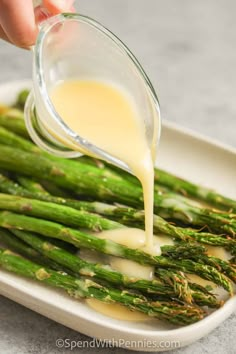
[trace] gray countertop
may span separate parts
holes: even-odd
[[[236,147],[236,101],[235,97],[236,85],[236,23],[235,19],[236,5],[235,0],[200,0],[196,1],[184,0],[180,1],[168,0],[99,0],[95,1],[80,0],[78,8],[81,12],[97,19],[114,32],[131,48],[145,68],[157,91],[160,101],[163,118],[183,125]],[[74,340],[82,340],[86,337],[45,318],[0,296],[0,353],[8,354],[45,353],[58,353],[63,351],[56,348],[55,340],[62,337]],[[235,353],[236,341],[236,316],[234,315],[208,336],[188,347],[173,352],[176,354],[226,353],[231,354]],[[0,64],[1,71],[0,82],[31,77],[31,53],[16,48],[0,41]],[[105,353],[129,353],[122,349],[100,349],[95,350]],[[83,353],[92,353],[95,349],[82,348],[73,351]]]

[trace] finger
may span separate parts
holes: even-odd
[[[35,22],[35,18],[34,13],[33,4],[32,0],[0,0],[0,23],[6,35],[12,43],[18,46],[23,47],[28,47],[34,44],[37,34],[37,28]]]
[[[48,9],[49,12],[53,15],[60,14],[58,13],[65,12],[69,12],[74,11],[73,4],[74,4],[74,0],[43,0],[42,2],[44,7]]]
[[[10,42],[9,38],[7,36],[4,31],[2,27],[0,25],[0,38],[8,42]]]

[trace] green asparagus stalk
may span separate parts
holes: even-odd
[[[29,191],[33,193],[37,193],[49,195],[49,193],[44,189],[40,183],[36,182],[29,178],[22,176],[17,176],[16,179],[19,184],[23,187]]]
[[[24,108],[27,98],[29,94],[29,90],[27,89],[23,89],[25,90],[20,91],[18,95],[15,103],[14,106],[20,109],[20,110],[24,110]]]
[[[36,195],[36,194],[28,191],[24,188],[20,186],[19,185],[19,184],[12,180],[7,177],[7,172],[1,169],[0,178],[0,191],[9,194],[22,196],[30,198],[30,196]],[[39,192],[36,196],[40,196]]]
[[[167,187],[173,191],[189,197],[193,197],[199,200],[199,201],[203,201],[217,208],[235,213],[236,213],[236,201],[219,194],[213,190],[197,185],[186,180],[180,178],[172,174],[159,169],[155,169],[155,180],[157,184]]]
[[[41,156],[46,158],[57,165],[55,168],[58,169],[60,175],[60,169],[66,171],[68,170],[76,174],[79,167],[83,169],[84,172],[91,173],[93,168],[96,173],[97,177],[104,178],[114,178],[115,181],[120,180],[121,182],[123,181],[122,177],[117,174],[115,174],[110,170],[100,170],[95,167],[86,165],[87,164],[80,162],[83,160],[78,159],[75,161],[68,159],[59,158],[46,152],[42,150],[32,142],[0,126],[0,143],[10,147],[14,147],[20,150],[19,153],[23,151],[32,153],[36,155],[35,158],[37,159]]]
[[[179,227],[174,225],[157,215],[154,215],[153,221],[154,225],[154,233],[158,234],[160,232],[170,236],[178,240],[187,241],[198,242],[210,245],[217,246],[221,246],[230,249],[236,249],[236,240],[231,239],[222,235],[214,234],[207,232],[198,232],[197,230],[185,227]],[[135,225],[140,228],[144,228],[145,218],[144,211],[138,210],[130,207],[111,205],[97,202],[89,203],[84,202],[83,209],[88,210],[118,221],[123,224],[131,227]],[[73,206],[76,208],[76,205]]]
[[[9,248],[13,251],[14,251],[25,257],[29,258],[31,260],[43,265],[49,266],[51,268],[55,270],[61,270],[61,266],[60,266],[55,262],[45,257],[31,247],[26,244],[28,243],[23,242],[16,237],[6,229],[0,228],[0,240],[1,244],[3,244]],[[68,272],[68,269],[66,269],[66,272]],[[65,271],[65,267],[63,270]]]
[[[22,151],[30,152],[36,155],[35,157],[37,160],[38,156],[38,155],[42,156],[59,165],[64,169],[72,169],[75,173],[76,166],[75,162],[68,159],[65,159],[59,158],[46,152],[42,150],[31,141],[28,140],[18,135],[11,131],[6,129],[2,126],[0,126],[0,144],[3,144],[10,147],[14,147],[19,149],[19,153],[22,153]],[[107,173],[105,170],[104,175]]]
[[[213,190],[197,185],[160,169],[155,168],[155,190],[157,193],[164,192],[176,192],[177,194],[181,194],[186,197],[197,199],[199,202],[203,202],[220,209],[231,212],[236,213],[236,201],[219,194]],[[84,162],[93,166],[96,166],[101,169],[106,170],[112,171],[118,175],[123,177],[128,180],[137,185],[139,182],[137,178],[130,174],[118,168],[98,159],[93,158],[86,156],[82,156],[80,159]]]
[[[8,121],[11,116],[9,112],[9,116],[5,117],[7,121],[4,125],[4,115],[1,122],[1,114],[0,117],[0,143],[11,147],[13,146],[18,148],[23,151],[30,152],[44,156],[51,160],[56,162],[61,165],[65,168],[69,166],[70,169],[76,171],[77,167],[81,165],[85,168],[88,164],[85,158],[80,158],[75,161],[69,161],[71,160],[56,157],[42,150],[38,147],[31,141],[23,136],[23,135],[12,129]],[[118,180],[123,181],[123,177],[111,169],[100,169],[99,174],[101,178],[112,177]],[[22,118],[22,113],[12,109],[7,111],[8,112],[13,111],[11,120],[20,121],[19,125],[25,124]],[[91,168],[95,168],[95,170],[98,170],[96,165],[89,164]],[[29,133],[27,131],[24,125],[25,135]],[[14,114],[14,110],[15,111],[16,117]]]
[[[186,325],[197,321],[203,318],[204,312],[199,308],[188,305],[181,305],[174,302],[169,302],[149,301],[143,296],[131,293],[126,290],[119,290],[112,288],[108,288],[89,279],[75,278],[74,277],[56,272],[50,269],[37,264],[25,259],[20,256],[15,254],[8,250],[0,249],[0,265],[5,269],[9,271],[44,283],[64,290],[70,295],[76,298],[94,298],[109,303],[119,303],[126,306],[132,310],[137,310],[147,314],[150,316],[165,320],[178,325]]]
[[[22,150],[37,153],[41,153],[45,156],[60,163],[61,162],[65,164],[69,164],[72,162],[67,160],[56,157],[44,152],[36,146],[35,146],[33,142],[29,141],[29,138],[27,130],[24,124],[22,112],[15,109],[10,108],[6,111],[10,113],[6,116],[0,115],[0,143],[5,144],[11,146],[15,146]],[[107,176],[122,180],[122,176],[117,173],[111,169],[106,168],[103,173],[104,178]],[[78,163],[88,164],[89,158],[87,160],[85,156],[84,157],[77,159]],[[131,176],[132,181],[136,181],[135,177],[127,173],[127,176]],[[71,166],[76,167],[76,163],[75,165],[73,161]],[[98,166],[92,162],[91,165],[94,166]],[[91,157],[91,162],[94,160]],[[139,186],[140,183],[137,179]]]
[[[195,296],[188,290],[191,286],[184,274],[184,273],[176,271],[172,269],[170,270],[158,267],[156,270],[155,275],[165,283],[173,287],[174,288],[176,293],[179,294],[179,297],[182,298],[183,294],[187,294],[189,297],[187,302],[192,302],[192,298]]]
[[[0,175],[0,191],[14,195],[22,196],[27,198],[40,200],[61,205],[65,205],[73,208],[79,210],[100,214],[109,218],[114,219],[123,224],[134,227],[144,228],[144,212],[131,208],[116,206],[98,202],[86,202],[55,197],[38,193],[31,193],[18,185],[3,175]],[[190,242],[198,242],[215,246],[221,246],[231,251],[236,250],[236,241],[222,236],[209,233],[198,232],[194,229],[177,227],[169,223],[157,215],[154,215],[154,233],[163,233],[175,239]],[[107,229],[100,224],[98,230]],[[88,226],[84,225],[82,226],[85,228]]]
[[[98,215],[94,214],[81,210],[77,210],[68,206],[60,205],[53,203],[46,202],[34,199],[29,199],[17,196],[10,195],[4,194],[0,194],[0,209],[5,210],[14,211],[20,213],[54,221],[60,222],[65,225],[71,226],[77,228],[81,228],[88,229],[92,231],[97,232],[103,230],[107,230],[114,229],[123,228],[126,227],[116,222],[102,217]]]
[[[192,254],[188,257],[198,262],[203,264],[207,264],[212,266],[217,269],[222,273],[224,274],[235,283],[236,283],[236,269],[233,268],[229,262],[223,260],[213,256],[207,256],[203,254],[199,254],[198,256]]]
[[[130,182],[135,185],[140,186],[140,182],[137,177],[136,177],[132,174],[125,171],[121,169],[102,160],[85,155],[82,155],[82,156],[78,158],[78,161],[97,168],[104,171],[105,172],[109,172],[110,176],[112,176],[121,180],[125,179],[125,180]]]
[[[22,150],[27,152],[31,152],[37,154],[41,154],[51,160],[55,161],[59,164],[63,164],[62,165],[64,169],[71,168],[76,172],[78,165],[73,161],[55,157],[40,149],[32,142],[27,140],[23,137],[18,135],[24,135],[22,134],[17,134],[7,125],[6,129],[4,129],[4,123],[2,128],[1,125],[1,115],[0,118],[0,143],[7,145],[11,147],[13,146],[17,147]],[[70,194],[61,188],[55,185],[53,181],[45,181],[44,179],[43,183],[51,194],[59,196],[63,198],[69,198]],[[118,176],[120,174],[113,172],[111,168],[110,170],[106,169],[100,173],[100,178],[114,177],[116,181],[118,179],[122,180],[122,176]],[[77,160],[78,164],[83,163],[83,168],[86,168],[87,163],[81,158]],[[18,120],[20,120],[20,124],[22,124],[22,117]],[[27,183],[23,183],[27,190]],[[8,123],[8,116],[7,121]]]
[[[89,235],[74,229],[66,227],[57,223],[46,220],[39,219],[27,216],[3,211],[5,212],[0,212],[0,226],[10,229],[17,229],[39,233],[44,236],[61,239],[78,247],[85,247],[103,253],[133,260],[141,264],[151,264],[165,268],[167,267],[176,269],[191,273],[197,274],[205,279],[210,280],[223,287],[232,295],[233,292],[231,283],[227,277],[212,266],[201,264],[187,259],[179,260],[173,260],[168,257],[158,256],[154,256],[137,249],[131,249],[125,246],[112,241],[111,240],[101,239],[93,235]]]
[[[37,164],[35,164],[35,154],[21,151],[2,145],[0,148],[0,167],[15,172],[22,172],[26,175],[41,179],[45,178],[50,181],[54,181],[57,185],[75,192],[79,194],[105,201],[114,202],[114,196],[117,203],[122,203],[132,206],[143,207],[143,193],[141,188],[135,187],[127,181],[113,178],[108,176],[105,178],[102,172],[94,167],[83,164],[79,165],[76,161],[77,168],[64,168],[62,163],[47,158],[41,154],[37,154]],[[207,226],[216,232],[225,233],[235,236],[236,230],[236,222],[211,211],[207,209],[201,209],[186,203],[184,199],[176,199],[176,195],[156,195],[154,201],[155,211],[165,218],[171,218],[194,225],[201,226]]]
[[[0,112],[0,126],[26,139],[30,139],[24,122],[23,112],[17,109],[12,108],[8,108],[2,112]]]
[[[2,125],[1,127],[0,125],[0,143],[8,146],[17,148],[21,150],[31,152],[37,154],[41,154],[41,155],[53,160],[58,161],[56,162],[60,163],[60,159],[54,156],[49,154],[46,152],[42,150],[32,142],[22,137],[7,129]],[[62,161],[64,161],[63,158]]]
[[[186,197],[192,197],[200,202],[206,203],[220,209],[236,213],[236,201],[219,194],[213,190],[197,185],[160,169],[155,168],[155,188],[157,193],[161,191],[170,191],[175,192],[182,195]],[[129,179],[132,183],[139,184],[139,181],[135,177],[124,171],[116,167],[112,166],[105,162],[98,159],[93,158],[86,156],[82,156],[81,159],[88,164],[90,164],[104,170],[111,170],[119,175],[124,177],[125,179]]]
[[[37,183],[40,183],[44,190],[46,190],[50,195],[62,198],[66,198],[68,199],[73,198],[72,194],[57,186],[52,182],[47,181],[43,180],[41,180]]]
[[[36,250],[19,240],[15,237],[6,229],[0,228],[0,240],[1,244],[4,243],[4,245],[5,245],[14,251],[18,252],[23,255],[30,258],[31,259],[38,259],[39,255],[39,254]]]
[[[58,162],[63,162],[66,164],[70,163],[70,161],[63,159],[57,158],[43,151],[36,146],[34,144],[30,139],[29,135],[24,123],[23,114],[20,110],[7,107],[4,111],[4,115],[0,113],[0,143],[5,144],[11,146],[17,146],[19,149],[36,153],[40,152],[41,153],[49,158]],[[103,173],[104,177],[108,176],[112,176],[117,179],[123,179],[120,175],[111,169],[106,169]],[[87,166],[88,162],[85,156],[75,160],[79,163],[83,162]],[[92,163],[93,159],[90,157],[91,165],[96,166],[96,164]],[[76,168],[76,164],[72,161],[72,165]],[[133,180],[135,181],[135,177],[130,175]],[[54,190],[56,187],[54,185]],[[127,175],[129,176],[128,172]],[[140,184],[140,182],[137,183]]]
[[[223,302],[219,300],[208,290],[204,287],[198,284],[190,282],[186,277],[184,273],[180,271],[175,271],[172,269],[170,270],[157,267],[155,271],[156,276],[165,282],[165,283],[174,287],[176,293],[178,293],[180,298],[184,295],[189,287],[192,291],[191,295],[195,303],[201,306],[215,307],[219,307],[223,305]]]

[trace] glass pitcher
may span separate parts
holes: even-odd
[[[138,61],[126,46],[112,33],[102,25],[90,18],[78,14],[64,13],[47,19],[41,24],[39,34],[33,52],[33,87],[25,106],[25,119],[27,128],[32,139],[38,146],[52,154],[68,158],[74,158],[84,154],[96,157],[104,160],[130,172],[130,168],[123,162],[88,141],[68,127],[56,111],[50,99],[50,91],[57,83],[70,79],[89,79],[110,82],[124,89],[132,98],[135,103],[137,111],[144,122],[146,137],[149,145],[153,152],[159,141],[161,129],[161,124],[159,104],[154,88]]]

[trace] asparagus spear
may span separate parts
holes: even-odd
[[[124,228],[124,226],[114,221],[107,219],[101,217],[101,216],[84,211],[80,210],[77,210],[67,206],[41,201],[34,199],[30,199],[4,194],[0,194],[0,209],[13,211],[27,215],[30,215],[55,221],[60,222],[66,225],[88,229],[94,231],[106,230],[111,229]]]
[[[186,197],[192,197],[202,202],[202,201],[220,209],[236,213],[236,201],[219,194],[213,190],[197,185],[186,180],[180,178],[168,172],[155,168],[155,189],[157,193],[161,191],[173,191]],[[124,177],[125,179],[129,179],[132,183],[139,184],[139,180],[125,171],[118,168],[98,159],[93,158],[86,156],[82,156],[80,159],[87,163],[97,167],[104,170],[111,170],[119,175]]]
[[[29,191],[33,193],[37,193],[49,195],[49,193],[44,189],[40,183],[36,182],[29,178],[21,176],[17,176],[16,179],[19,184],[23,187]]]
[[[79,167],[88,173],[92,173],[91,169],[95,170],[97,177],[104,178],[114,178],[115,181],[120,180],[122,183],[123,179],[118,174],[114,174],[112,171],[106,170],[100,170],[92,166],[88,166],[80,160],[73,161],[68,159],[59,158],[46,152],[42,150],[32,142],[23,138],[20,136],[0,126],[0,143],[10,147],[14,147],[20,149],[19,154],[23,151],[32,153],[36,155],[35,158],[41,156],[46,158],[57,165],[56,167],[60,174],[60,169],[66,171],[68,170],[76,174]]]
[[[30,139],[26,128],[25,125],[23,117],[23,112],[17,109],[11,108],[7,108],[4,112],[0,112],[0,126],[1,126],[10,131],[26,139]]]
[[[127,180],[133,184],[140,186],[140,182],[137,177],[136,177],[130,173],[106,162],[102,160],[85,155],[83,155],[78,158],[78,162],[82,162],[88,165],[93,166],[100,169],[101,170],[109,172],[111,177],[113,175],[114,177]]]
[[[94,167],[76,163],[76,169],[63,166],[62,162],[58,163],[56,160],[52,160],[41,154],[37,154],[37,164],[35,164],[35,154],[22,151],[5,146],[0,146],[0,167],[16,172],[24,172],[25,175],[31,175],[37,178],[44,178],[53,182],[57,185],[70,190],[74,191],[79,194],[105,201],[114,202],[114,196],[117,203],[122,203],[132,206],[143,207],[143,196],[142,189],[137,186],[134,188],[132,184],[125,180],[121,181],[112,177],[104,177],[104,173]],[[236,231],[236,222],[207,209],[201,209],[186,203],[184,199],[179,197],[176,200],[176,195],[157,195],[156,193],[154,203],[155,207],[155,211],[165,218],[173,218],[191,224],[199,226],[208,226],[216,232],[227,233],[235,237]]]
[[[41,180],[37,183],[40,183],[43,189],[47,191],[49,195],[56,196],[62,198],[69,198],[67,199],[73,198],[72,194],[55,185],[53,182],[45,181],[46,180]],[[27,187],[25,183],[25,187],[27,190]]]
[[[40,264],[48,266],[55,270],[61,270],[61,267],[55,262],[45,257],[31,247],[27,245],[27,243],[21,241],[6,229],[0,228],[0,240],[2,245],[2,242],[5,246],[27,258]],[[66,271],[68,272],[67,268]]]
[[[16,102],[14,105],[14,106],[20,108],[18,109],[24,110],[25,103],[29,94],[29,90],[27,89],[25,89],[20,91],[17,97]]]
[[[218,208],[236,213],[236,201],[219,194],[213,190],[197,185],[186,180],[180,178],[172,174],[159,169],[155,169],[155,181],[160,185],[167,187],[173,191],[185,195],[183,196],[188,196],[196,198],[200,201],[203,201]]]
[[[191,295],[195,303],[200,306],[219,307],[223,305],[223,302],[218,300],[213,294],[204,287],[198,284],[190,282],[186,277],[184,273],[180,271],[175,271],[172,269],[170,270],[157,267],[155,271],[156,276],[161,279],[167,284],[173,286],[175,290],[179,295],[180,299],[182,297],[181,295],[186,293],[186,292],[189,287],[192,291]]]
[[[5,127],[4,121],[1,129],[1,115],[0,118],[0,143],[2,143],[11,146],[15,146],[22,150],[32,152],[37,154],[39,153],[48,158],[58,163],[63,165],[63,168],[72,168],[76,169],[78,165],[73,162],[75,161],[71,161],[53,156],[40,149],[36,146],[30,141],[24,139],[24,135],[17,131],[16,132],[9,126],[8,117],[6,117],[7,122],[6,125],[7,130],[3,128]],[[70,196],[69,192],[64,190],[53,183],[53,181],[44,181],[40,183],[42,183],[51,194],[64,198],[69,198]],[[118,179],[122,180],[122,175],[120,178],[119,174],[114,172],[111,169],[103,171],[100,177],[102,178],[113,177],[117,180]],[[77,160],[79,163],[83,162],[85,169],[87,163],[85,159],[85,162],[82,158]],[[27,189],[29,189],[25,180],[22,185]],[[22,121],[22,116],[19,120],[20,125],[24,124]],[[27,131],[24,133],[28,134]],[[15,125],[12,126],[15,127]]]
[[[215,191],[195,184],[188,181],[180,178],[168,172],[155,168],[155,189],[157,193],[161,191],[172,191],[182,195],[186,197],[192,197],[202,203],[202,201],[220,209],[236,213],[236,201],[219,194]],[[132,183],[139,184],[139,180],[125,171],[124,171],[103,161],[93,158],[86,156],[82,156],[80,159],[87,163],[97,167],[104,170],[104,169],[111,170],[119,175],[124,177],[125,179],[129,179]]]
[[[194,255],[190,255],[190,257],[189,258],[194,260],[198,262],[198,263],[207,264],[212,266],[217,269],[222,273],[223,273],[230,279],[235,283],[236,283],[236,271],[232,265],[228,262],[216,257],[212,256],[207,256],[203,254],[199,254],[198,256]]]
[[[26,151],[30,151],[35,153],[40,152],[44,154],[49,158],[58,161],[58,162],[63,161],[67,164],[67,163],[71,163],[63,159],[59,159],[41,150],[31,141],[27,130],[25,126],[24,121],[23,112],[18,109],[14,109],[8,106],[4,111],[4,115],[0,113],[0,142],[7,145],[12,146],[16,146],[20,149]],[[104,171],[104,176],[108,175],[116,178],[122,179],[122,176],[119,175],[119,173],[115,173],[112,169],[108,169]],[[83,158],[75,159],[80,163],[82,162],[88,165],[89,157],[87,161],[86,156],[81,157]],[[92,166],[98,166],[93,163],[93,158],[90,158]],[[135,177],[130,175],[127,172],[127,176],[131,176],[135,182]],[[56,187],[54,185],[54,190]],[[76,165],[73,166],[76,167]],[[137,183],[140,184],[140,182]]]
[[[95,202],[86,202],[75,200],[60,198],[53,196],[30,192],[21,187],[6,177],[0,174],[0,191],[14,195],[22,196],[33,199],[37,199],[71,207],[78,210],[81,210],[99,214],[118,221],[129,226],[144,228],[144,212],[131,208],[119,206],[115,206],[103,203]],[[222,236],[209,233],[198,232],[194,229],[177,227],[169,223],[157,215],[154,215],[154,233],[158,233],[160,232],[168,235],[178,240],[187,241],[187,242],[194,241],[215,246],[223,246],[231,251],[236,250],[236,241]],[[100,225],[100,229],[102,229],[102,225]],[[83,227],[87,227],[84,224]]]
[[[36,259],[39,257],[39,253],[31,247],[19,240],[10,233],[7,229],[1,228],[0,229],[0,238],[1,244],[4,243],[4,245],[5,245],[10,248],[17,252],[18,252],[25,256],[30,258],[31,259]]]
[[[173,260],[168,257],[150,255],[140,250],[135,249],[131,249],[125,246],[112,241],[111,240],[101,239],[93,235],[89,235],[79,231],[64,226],[57,223],[27,216],[3,211],[5,212],[0,212],[0,226],[10,229],[16,228],[38,233],[44,236],[61,239],[78,247],[83,247],[98,251],[99,252],[133,260],[141,264],[151,264],[165,268],[168,267],[191,273],[197,274],[205,279],[210,280],[223,287],[231,294],[233,292],[231,283],[227,277],[219,272],[213,266],[205,265],[187,259],[179,260]]]
[[[31,198],[29,196],[36,195],[31,192],[28,191],[24,188],[20,186],[14,181],[13,181],[7,177],[5,171],[3,170],[1,170],[0,177],[0,191],[3,192],[14,195],[20,195]],[[40,194],[37,195],[40,196]]]
[[[63,162],[66,164],[70,163],[70,161],[64,159],[58,158],[47,153],[38,148],[33,142],[29,141],[29,136],[26,128],[24,124],[23,116],[22,112],[16,109],[9,108],[7,109],[8,115],[4,116],[0,114],[0,143],[5,144],[11,146],[16,146],[20,149],[36,153],[40,152],[41,153],[49,158],[58,162]],[[122,180],[122,176],[117,173],[111,169],[106,169],[103,173],[105,178],[108,174],[109,177],[113,176],[116,179]],[[75,160],[79,163],[84,162],[82,163],[88,164],[89,159],[88,157],[88,161],[84,155],[83,157]],[[136,181],[135,177],[127,173],[127,176],[130,176],[132,181]],[[98,166],[93,163],[93,159],[91,157],[91,165]],[[63,193],[59,193],[60,196],[64,197]],[[54,185],[53,189],[54,190],[58,187]],[[73,161],[74,168],[77,168]],[[139,185],[141,184],[137,179]],[[49,185],[50,189],[52,187]]]
[[[214,234],[207,232],[198,232],[197,230],[185,227],[179,227],[174,225],[157,215],[154,215],[153,221],[154,225],[154,234],[160,232],[182,241],[194,241],[211,245],[216,246],[220,246],[225,247],[229,249],[236,249],[236,240],[231,239],[222,235]],[[84,210],[88,210],[118,221],[121,223],[132,227],[132,226],[136,225],[136,227],[144,228],[145,216],[143,211],[135,209],[130,207],[111,205],[103,203],[95,202],[92,203],[84,202],[83,207]],[[75,203],[74,208],[78,208]],[[82,209],[82,203],[81,206]]]
[[[174,302],[169,302],[149,301],[143,296],[131,293],[126,290],[119,290],[112,288],[108,288],[88,279],[77,278],[54,271],[25,259],[15,254],[8,250],[0,249],[0,265],[5,269],[9,271],[44,283],[64,290],[70,295],[76,298],[94,298],[109,303],[119,303],[124,305],[133,310],[137,310],[147,314],[150,316],[162,319],[178,325],[186,325],[197,321],[203,318],[204,312],[199,308],[188,305],[181,305]]]
[[[184,273],[176,271],[172,269],[170,270],[158,267],[156,270],[155,275],[162,280],[167,284],[171,286],[175,289],[175,292],[179,294],[180,298],[182,297],[182,294],[186,294],[190,297],[189,298],[187,302],[192,302],[192,294],[188,290],[191,286],[184,274]]]

